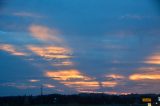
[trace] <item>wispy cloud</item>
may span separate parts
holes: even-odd
[[[59,67],[64,66],[73,66],[74,64],[74,63],[68,60],[65,60],[61,62],[59,61],[60,62],[55,62],[51,65]]]
[[[70,50],[67,48],[55,46],[38,46],[30,45],[26,47],[34,53],[37,54],[37,55],[47,59],[67,59],[72,57],[71,54]]]
[[[34,79],[30,79],[29,82],[36,83],[34,82],[39,82],[41,80]]]
[[[125,76],[117,74],[108,74],[110,75],[106,74],[105,76],[106,78],[117,79],[124,79],[125,77]]]
[[[55,86],[51,84],[43,84],[43,87],[50,88],[55,88]]]
[[[14,46],[9,44],[0,44],[0,50],[2,50],[7,52],[11,54],[11,55],[22,56],[27,56],[28,54],[24,52],[21,51]]]
[[[13,15],[15,16],[24,17],[29,18],[27,17],[32,18],[44,18],[44,16],[36,14],[37,13],[27,12],[14,12]]]
[[[13,87],[19,89],[30,89],[37,88],[37,86],[27,84],[19,83],[2,83],[4,84],[0,84],[0,86],[7,87]]]
[[[140,20],[144,18],[149,18],[146,16],[144,16],[132,14],[126,14],[128,15],[124,15],[119,18],[122,19],[131,19]]]
[[[62,43],[63,42],[62,38],[59,37],[59,32],[57,30],[48,28],[48,27],[43,26],[39,25],[32,25],[29,27],[29,31],[33,37],[42,41],[53,42],[57,42]]]

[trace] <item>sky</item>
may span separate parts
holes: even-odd
[[[55,93],[64,94],[89,93],[123,94],[137,93],[141,94],[152,93],[160,93],[160,14],[159,0],[1,0],[0,3],[0,81],[0,96],[23,95],[39,95],[41,86],[43,89],[43,94],[51,94]]]

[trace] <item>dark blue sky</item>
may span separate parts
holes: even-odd
[[[26,0],[5,0],[0,2],[0,17],[1,21],[0,26],[0,96],[32,94],[36,95],[40,93],[40,86],[43,85],[44,89],[44,94],[56,93],[69,94],[84,92],[102,92],[112,94],[144,93],[160,93],[159,89],[160,85],[160,13],[158,1],[146,0]]]

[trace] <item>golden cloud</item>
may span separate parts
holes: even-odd
[[[50,77],[55,80],[57,80],[61,83],[69,87],[76,89],[78,91],[84,89],[82,90],[91,89],[98,89],[99,87],[99,82],[95,81],[94,82],[94,78],[89,77],[83,74],[77,70],[75,69],[70,69],[72,70],[68,70],[54,71],[55,72],[51,71],[47,71],[45,74],[45,76]]]
[[[86,76],[85,76],[78,71],[79,70],[72,69],[71,70],[67,70],[53,71],[47,71],[45,74],[45,76],[50,77],[56,80],[63,80],[66,81],[64,80],[78,79],[88,80],[92,79],[90,78]]]
[[[130,78],[128,79],[136,81],[137,80],[160,80],[160,74],[134,74],[128,77]]]
[[[54,46],[40,46],[42,47],[36,46],[31,45],[29,46],[28,47],[29,51],[30,50],[39,56],[43,57],[47,59],[55,59],[53,58],[62,59],[66,59],[71,58],[70,53],[71,55],[71,51],[67,48]]]

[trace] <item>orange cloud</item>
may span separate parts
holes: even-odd
[[[137,80],[160,80],[160,74],[134,74],[128,77],[130,78],[128,79],[136,81]]]
[[[65,85],[77,87],[83,87],[81,88],[86,87],[99,87],[99,83],[96,81],[75,81],[71,82],[61,82],[64,83]]]
[[[95,90],[100,88],[99,82],[95,81],[62,81],[61,83],[69,87],[76,89],[78,92],[87,91],[89,90],[93,92],[94,90],[95,92]]]
[[[17,50],[17,48],[12,45],[6,44],[1,44],[0,46],[0,50],[6,51],[7,52],[13,55],[20,56],[26,56],[27,54],[28,53],[21,52]]]
[[[111,74],[104,76],[108,78],[119,79],[124,79],[125,77],[121,75],[115,74]]]
[[[151,64],[155,64],[159,65],[160,63],[160,54],[158,53],[153,54],[152,56],[148,57],[144,63]]]
[[[47,59],[54,59],[55,58],[60,59],[64,59],[71,58],[70,53],[71,55],[71,51],[67,48],[60,47],[54,46],[44,46],[40,47],[31,45],[29,46],[28,47],[29,51],[30,50],[39,56],[43,57]]]
[[[55,88],[55,86],[51,84],[43,84],[44,87],[49,88]]]
[[[118,83],[114,81],[108,81],[104,82],[101,82],[103,87],[116,87],[114,86],[118,85]]]
[[[67,70],[55,71],[47,71],[45,74],[45,76],[53,78],[52,77],[54,78],[52,79],[59,80],[65,80],[78,79],[89,80],[90,78],[86,76],[85,76],[78,71],[79,70],[72,69],[71,70]]]
[[[57,42],[63,42],[62,39],[61,39],[58,37],[59,33],[57,31],[44,26],[36,25],[32,25],[29,27],[29,31],[30,31],[32,36],[40,40],[45,41],[49,41],[54,42],[52,41]]]
[[[82,73],[77,70],[73,69],[69,70],[63,70],[54,72],[52,71],[47,71],[45,74],[45,76],[50,77],[55,80],[57,80],[61,83],[69,87],[76,89],[77,91],[81,90],[92,89],[98,89],[99,87],[99,82],[95,81],[94,82],[94,78],[92,78],[82,74]]]

